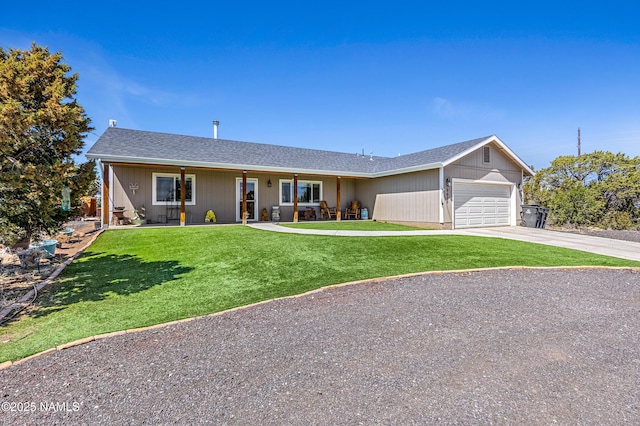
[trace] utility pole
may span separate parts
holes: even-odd
[[[578,128],[578,134],[577,138],[578,142],[577,144],[578,152],[578,157],[580,157],[581,153],[581,143],[580,132],[580,128]]]

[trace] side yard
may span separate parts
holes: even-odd
[[[576,251],[501,239],[459,236],[401,237],[333,237],[272,233],[241,226],[135,229],[106,232],[45,291],[28,314],[0,328],[0,362],[17,359],[74,340],[98,334],[139,327],[215,312],[274,298],[301,293],[324,286],[363,279],[434,270],[452,270],[504,266],[577,266],[594,265],[639,267],[639,263]]]
[[[31,298],[27,296],[39,285],[54,273],[63,264],[68,263],[92,242],[100,231],[96,227],[92,221],[77,221],[66,224],[68,229],[73,229],[73,233],[65,235],[61,234],[50,237],[58,241],[54,256],[50,258],[41,258],[37,267],[32,264],[23,269],[17,251],[11,248],[4,247],[0,253],[0,326],[9,318],[18,314],[22,309],[28,309]],[[24,298],[28,298],[27,302],[20,302]]]

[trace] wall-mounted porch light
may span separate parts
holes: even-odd
[[[272,187],[272,183],[270,179],[267,181],[267,185],[270,189]]]
[[[451,178],[446,178],[446,186],[449,187],[451,186]]]

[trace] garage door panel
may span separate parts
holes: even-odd
[[[454,224],[455,228],[480,227],[485,226],[510,226],[511,200],[510,202],[511,188],[507,185],[484,184],[458,183],[454,183]]]

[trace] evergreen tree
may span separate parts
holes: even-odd
[[[61,52],[51,54],[47,48],[33,44],[29,50],[11,49],[7,51],[0,47],[0,237],[10,241],[37,236],[42,232],[53,233],[72,216],[78,214],[80,205],[79,198],[87,193],[96,177],[95,166],[92,161],[81,165],[74,164],[72,156],[80,154],[86,134],[93,130],[83,108],[75,99],[77,74],[68,75],[72,68],[62,62]],[[70,189],[71,211],[62,211],[62,194],[65,187]]]

